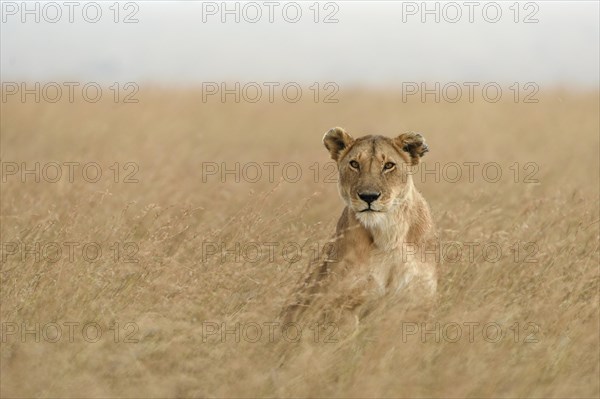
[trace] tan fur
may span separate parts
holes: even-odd
[[[340,312],[346,309],[352,310],[386,296],[394,296],[411,288],[411,295],[431,298],[435,293],[437,284],[436,265],[425,262],[421,250],[435,235],[428,205],[413,183],[410,167],[417,164],[428,148],[422,136],[417,133],[405,133],[393,139],[381,136],[366,136],[354,139],[341,128],[333,128],[325,134],[323,141],[333,160],[337,162],[339,174],[339,192],[346,205],[338,222],[333,243],[327,256],[321,264],[311,265],[292,303],[284,310],[286,321],[294,321],[307,308],[318,302],[328,312]],[[370,204],[358,195],[380,195]]]

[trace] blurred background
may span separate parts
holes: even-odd
[[[60,79],[105,82],[125,81],[187,85],[216,80],[289,81],[310,84],[316,81],[334,81],[341,85],[392,85],[407,81],[492,81],[503,83],[534,81],[541,85],[573,85],[579,87],[597,87],[599,80],[599,3],[595,1],[483,2],[401,2],[384,1],[306,2],[247,2],[153,1],[112,3],[106,2],[93,3],[77,2],[70,7],[60,2],[55,6],[42,2],[11,2],[3,1],[1,65],[3,80],[46,81]]]

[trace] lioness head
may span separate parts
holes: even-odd
[[[412,187],[411,166],[418,164],[420,159],[428,150],[422,135],[418,133],[405,133],[395,138],[371,135],[353,139],[343,128],[336,127],[328,131],[324,136],[323,141],[325,146],[331,154],[331,158],[337,162],[339,174],[339,191],[346,204],[363,220],[376,219],[400,205],[406,200]]]

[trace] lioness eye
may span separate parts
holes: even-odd
[[[353,160],[349,162],[350,166],[356,169],[359,169],[359,163],[357,161]]]
[[[392,169],[395,165],[393,162],[386,162],[384,166],[384,170],[388,170]]]

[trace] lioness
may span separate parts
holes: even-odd
[[[319,264],[310,265],[307,275],[303,280],[294,300],[284,309],[285,321],[295,320],[304,310],[315,302],[320,302],[322,310],[329,313],[359,308],[366,303],[385,295],[394,295],[409,289],[417,296],[432,297],[437,288],[436,264],[425,262],[422,250],[428,241],[434,238],[434,230],[429,208],[425,200],[413,184],[411,169],[428,150],[422,135],[415,133],[405,133],[395,138],[371,135],[353,139],[343,128],[331,128],[324,136],[323,142],[339,169],[339,192],[346,205],[338,222],[335,236],[325,259]]]

